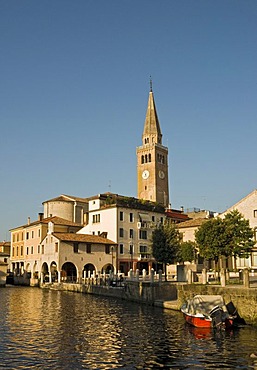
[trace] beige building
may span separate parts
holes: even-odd
[[[74,233],[81,228],[81,224],[77,224],[71,221],[56,216],[52,217],[44,218],[42,213],[39,213],[37,221],[31,222],[30,218],[28,218],[28,223],[10,230],[11,234],[11,254],[10,256],[11,270],[14,274],[16,281],[21,280],[22,283],[24,279],[37,279],[40,275],[41,269],[42,241],[48,232],[49,223],[54,224],[56,229],[60,232],[72,232]]]
[[[0,242],[0,286],[5,285],[6,283],[6,279],[9,268],[10,258],[10,247],[11,243],[10,242],[2,241],[4,242]]]
[[[179,223],[177,226],[178,229],[182,238],[182,242],[193,241],[194,243],[195,239],[195,233],[202,224],[208,220],[205,218],[196,218],[194,219],[188,220],[184,222]]]
[[[78,224],[83,225],[87,222],[88,207],[88,203],[87,198],[81,198],[62,194],[57,197],[43,202],[44,212],[43,217],[46,218],[56,216],[63,218],[63,219],[71,221]]]
[[[114,272],[114,266],[116,259],[116,246],[114,242],[103,236],[56,232],[53,224],[49,223],[48,234],[42,241],[42,245],[43,251],[41,255],[41,281],[48,282],[81,282],[81,278],[89,277],[107,273]]]

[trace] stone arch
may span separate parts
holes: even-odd
[[[105,274],[110,274],[111,272],[115,272],[114,267],[112,264],[109,263],[105,265],[102,267],[101,273],[103,274],[107,273]]]
[[[27,263],[25,267],[24,276],[25,279],[30,279],[31,277],[31,264],[29,263]]]
[[[58,276],[57,263],[54,261],[52,261],[50,267],[51,281],[53,282],[57,282],[58,280]]]
[[[71,262],[65,262],[62,266],[61,273],[61,277],[63,281],[67,282],[71,282],[75,283],[77,280],[77,269],[75,265]]]
[[[91,276],[94,273],[92,272],[97,270],[96,269],[94,265],[90,263],[89,263],[85,265],[84,264],[83,272],[82,276],[87,278]]]
[[[43,282],[49,282],[49,271],[48,264],[45,262],[42,264],[41,271]]]
[[[39,275],[38,277],[39,274],[38,273],[39,267],[37,262],[36,260],[32,268],[32,277],[36,279],[38,279]]]

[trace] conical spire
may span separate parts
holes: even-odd
[[[152,80],[150,80],[150,90],[149,95],[148,104],[145,121],[143,134],[142,138],[143,140],[143,144],[152,144],[157,143],[162,144],[162,135],[158,118],[157,111],[155,105],[154,97],[152,89]]]

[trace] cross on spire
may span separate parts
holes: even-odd
[[[152,92],[152,78],[150,74],[150,92]]]

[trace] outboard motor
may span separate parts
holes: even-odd
[[[222,326],[223,324],[223,317],[224,313],[220,306],[215,306],[210,312],[210,316],[212,319],[212,326],[216,328],[218,328]]]
[[[226,306],[228,312],[231,317],[233,317],[233,321],[235,325],[246,325],[246,323],[244,319],[240,317],[239,313],[238,313],[236,308],[232,302],[229,302]]]

